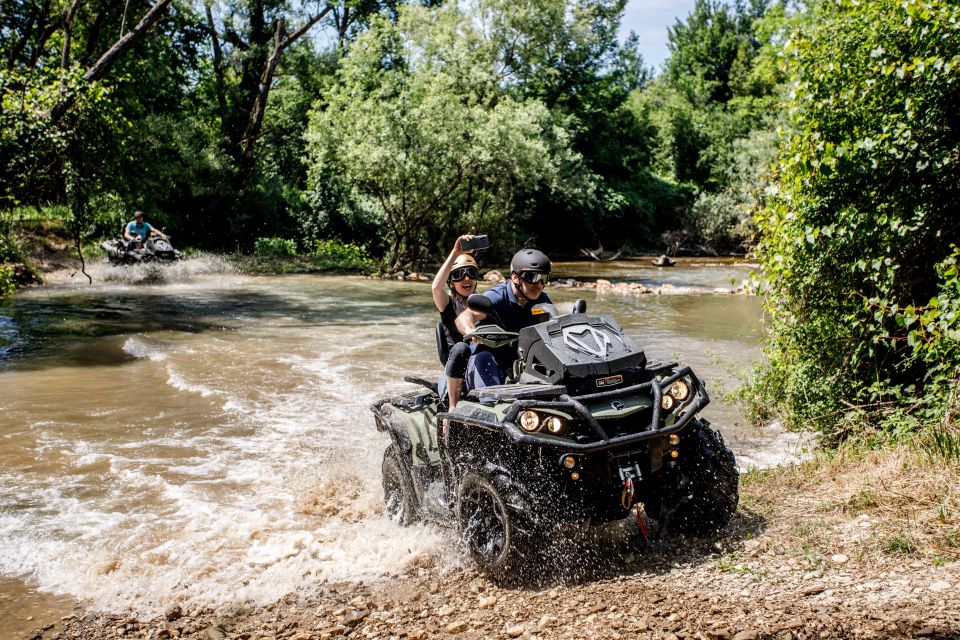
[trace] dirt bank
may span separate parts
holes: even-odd
[[[912,450],[822,459],[789,469],[744,474],[740,513],[722,535],[712,540],[671,540],[632,547],[623,543],[571,543],[545,577],[521,584],[497,584],[466,568],[439,570],[435,557],[414,557],[403,572],[374,583],[321,584],[268,606],[209,610],[170,610],[155,619],[80,612],[34,638],[108,638],[297,639],[338,637],[377,638],[790,638],[960,638],[960,502],[957,466],[935,463]]]

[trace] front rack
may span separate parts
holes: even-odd
[[[655,380],[618,389],[575,396],[560,394],[556,400],[517,400],[504,416],[503,421],[489,420],[473,415],[445,412],[437,414],[439,418],[497,431],[503,430],[513,442],[562,449],[566,451],[588,453],[602,451],[663,436],[683,429],[692,418],[710,402],[704,385],[688,366],[684,366],[669,377],[659,382]],[[621,436],[611,437],[584,405],[585,402],[617,398],[644,392],[653,392],[653,409],[650,423],[645,430]],[[556,436],[548,437],[523,431],[516,423],[516,418],[522,411],[536,408],[561,410],[577,416],[590,426],[598,440],[590,443],[579,443],[567,440],[559,440]],[[684,375],[691,379],[695,401],[686,407],[673,424],[658,428],[662,414],[661,401],[665,390]]]

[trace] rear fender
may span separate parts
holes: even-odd
[[[377,431],[388,432],[398,451],[401,455],[402,460],[409,466],[412,461],[412,445],[408,435],[404,426],[389,415],[377,415],[376,420]]]
[[[437,437],[437,405],[431,402],[409,402],[397,407],[392,401],[385,401],[374,406],[378,430],[386,430],[392,434],[400,450],[409,460],[409,465],[430,465],[440,463],[440,458]]]

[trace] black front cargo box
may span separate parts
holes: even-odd
[[[591,316],[584,314],[571,314],[545,323],[525,328],[520,331],[519,347],[526,364],[524,376],[552,384],[562,384],[573,379],[600,376],[616,373],[628,368],[644,369],[646,361],[642,348],[623,332],[618,323],[608,316]]]

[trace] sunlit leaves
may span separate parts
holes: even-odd
[[[388,267],[401,268],[421,261],[437,239],[471,229],[491,233],[504,228],[518,190],[537,188],[587,192],[591,187],[578,170],[579,157],[571,151],[568,131],[540,100],[512,97],[499,82],[497,47],[453,4],[437,9],[404,7],[396,24],[381,19],[355,43],[338,72],[338,81],[315,107],[307,133],[313,186],[333,175],[350,189],[354,203],[376,208],[385,222]]]
[[[832,432],[840,415],[856,407],[870,407],[875,418],[918,404],[934,420],[960,365],[953,324],[938,309],[955,306],[960,295],[950,275],[960,235],[956,214],[960,201],[960,132],[955,124],[960,90],[954,62],[960,54],[960,6],[944,0],[877,0],[870,3],[845,1],[822,4],[816,20],[792,36],[787,62],[794,79],[792,125],[778,167],[778,188],[756,220],[762,231],[759,253],[766,274],[769,310],[772,318],[771,373],[784,393],[778,402],[789,418]],[[844,380],[842,386],[824,385],[822,380]]]

